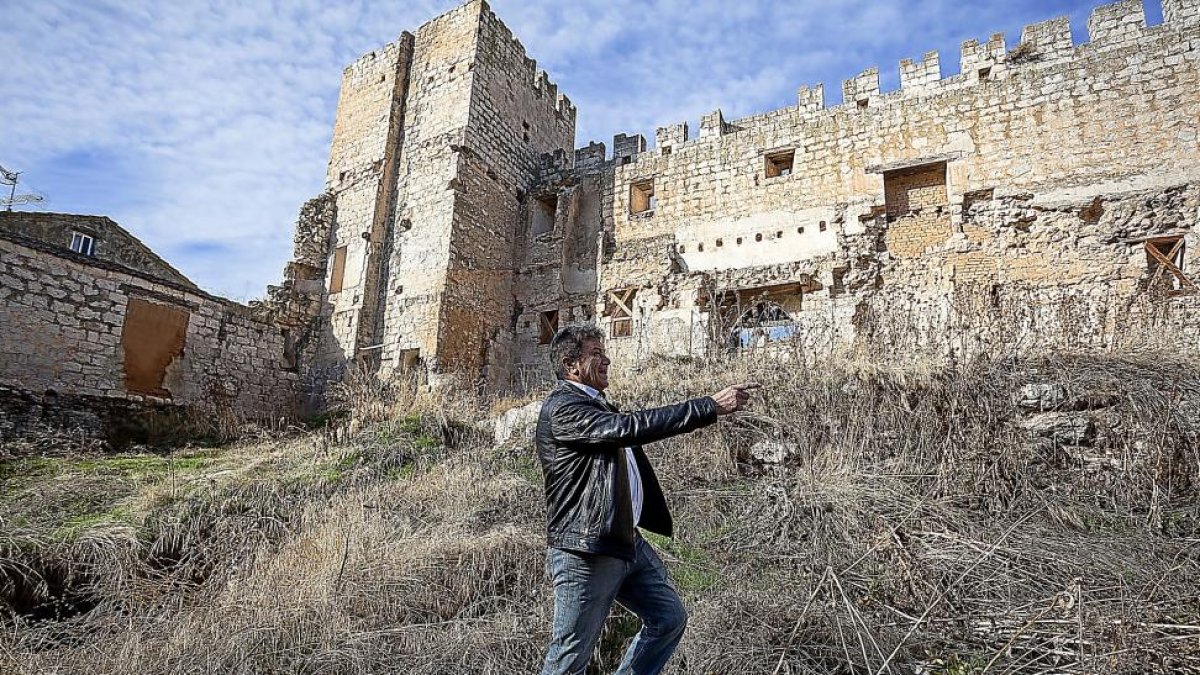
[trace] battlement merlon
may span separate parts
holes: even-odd
[[[1007,52],[1006,41],[1003,33],[994,33],[987,42],[982,44],[977,40],[972,39],[962,42],[960,57],[960,73],[965,74],[974,73],[977,80],[980,70],[992,68],[1004,62]]]
[[[574,151],[574,167],[576,171],[582,171],[594,168],[603,165],[606,161],[606,154],[607,150],[605,144],[600,142],[591,141],[587,146],[579,148]]]
[[[900,85],[902,89],[917,90],[935,86],[941,79],[940,57],[937,51],[929,51],[924,54],[923,58],[919,63],[909,59],[905,59],[900,62]]]
[[[800,112],[809,112],[825,109],[824,84],[818,84],[812,87],[806,86],[801,86],[797,93],[798,105]]]
[[[728,132],[729,126],[723,116],[723,112],[719,109],[714,111],[701,117],[699,137],[702,138],[718,137],[723,135]]]
[[[565,119],[569,121],[570,125],[573,127],[575,123],[577,113],[576,108],[567,95],[560,93],[557,98],[556,107],[557,112]]]
[[[1090,42],[1120,42],[1140,36],[1146,25],[1145,11],[1142,0],[1122,0],[1109,4],[1100,6],[1092,10],[1087,22],[1087,26]]]
[[[1010,61],[1035,60],[1045,61],[1069,58],[1072,54],[1074,46],[1068,17],[1063,16],[1026,26],[1022,32],[1020,43],[1009,56]]]
[[[1164,23],[1188,26],[1200,25],[1200,0],[1162,0],[1162,8]]]
[[[622,133],[614,136],[613,141],[613,151],[615,160],[624,160],[632,157],[645,151],[646,147],[646,140],[641,134],[627,135]]]
[[[880,93],[879,72],[877,67],[871,67],[854,77],[843,81],[843,103],[864,103]]]
[[[685,143],[689,140],[689,127],[687,122],[683,122],[657,128],[655,133],[656,143],[656,147],[661,150]]]

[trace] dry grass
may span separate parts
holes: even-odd
[[[676,673],[873,673],[1200,672],[1200,364],[1181,356],[1083,356],[890,368],[868,363],[811,362],[778,355],[719,362],[659,361],[618,382],[613,398],[629,406],[665,403],[712,390],[718,382],[754,378],[768,386],[750,413],[651,448],[677,517],[677,538],[658,542],[692,613],[688,633],[670,669]],[[66,458],[5,462],[0,520],[0,594],[7,608],[0,637],[0,671],[28,673],[534,673],[547,640],[552,598],[545,580],[540,476],[529,447],[494,448],[476,424],[494,403],[461,396],[436,396],[413,381],[382,386],[362,378],[339,393],[356,412],[310,435],[158,458]],[[1018,407],[1013,395],[1030,382],[1063,385],[1066,395],[1054,411],[1086,421],[1089,431],[1077,446],[1034,436],[1018,424],[1036,412]],[[610,671],[637,623],[619,612],[611,619],[596,658]],[[763,466],[753,458],[752,447],[765,439],[795,448],[782,466]]]

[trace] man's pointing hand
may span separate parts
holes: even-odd
[[[727,415],[742,409],[750,399],[750,391],[760,388],[760,384],[757,381],[729,386],[711,396],[717,404],[717,415]]]

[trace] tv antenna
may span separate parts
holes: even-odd
[[[5,185],[10,186],[10,193],[7,199],[0,199],[0,205],[5,206],[7,211],[12,211],[15,204],[27,204],[40,203],[45,201],[45,197],[39,194],[31,193],[17,194],[16,190],[19,179],[22,172],[16,171],[11,171],[0,165],[0,185]]]

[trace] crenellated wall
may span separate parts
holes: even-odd
[[[1195,289],[1200,211],[1200,1],[1164,0],[1164,24],[1148,27],[1141,2],[1126,0],[1096,8],[1088,20],[1089,42],[1075,45],[1065,17],[1031,24],[1011,49],[1002,34],[962,43],[958,73],[945,75],[937,51],[900,62],[900,89],[883,93],[877,66],[842,82],[842,103],[828,106],[823,84],[801,86],[794,106],[731,120],[718,109],[702,116],[697,130],[681,122],[658,127],[652,148],[640,134],[615,133],[610,147],[593,142],[572,152],[576,111],[483,0],[471,0],[346,70],[329,173],[337,220],[326,248],[325,285],[331,283],[336,248],[346,245],[344,289],[326,297],[332,358],[393,372],[414,367],[435,377],[452,373],[492,390],[546,376],[549,337],[564,324],[595,321],[609,333],[609,351],[633,364],[654,354],[701,355],[716,347],[752,346],[780,340],[807,351],[862,347],[950,354],[1076,342],[1111,347],[1142,332],[1121,329],[1122,322],[1197,334]]]

